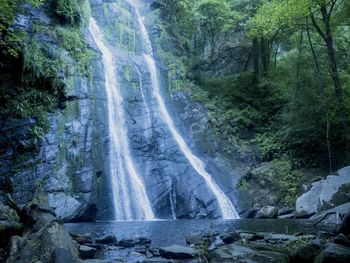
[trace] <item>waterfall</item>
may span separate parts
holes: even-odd
[[[148,136],[150,135],[152,127],[152,117],[150,109],[146,99],[145,89],[143,84],[142,75],[141,69],[138,69],[139,79],[139,83],[141,95],[143,103],[146,113],[146,121],[145,119],[146,127],[147,131],[146,129],[145,135]]]
[[[89,30],[98,48],[102,54],[105,76],[105,87],[107,98],[108,110],[109,132],[110,142],[109,146],[110,156],[110,175],[112,188],[114,212],[116,220],[133,220],[154,219],[154,215],[142,180],[137,173],[133,160],[131,156],[127,133],[123,104],[123,99],[117,82],[116,69],[113,59],[112,53],[104,42],[104,37],[95,20],[91,18],[89,24]]]
[[[231,219],[240,218],[235,208],[229,199],[219,186],[215,182],[212,177],[205,169],[204,163],[196,156],[192,152],[185,141],[176,128],[172,119],[171,118],[161,94],[156,64],[153,55],[152,45],[148,33],[141,16],[136,6],[134,5],[143,41],[144,49],[144,53],[143,55],[148,67],[151,77],[153,95],[158,103],[158,109],[163,119],[170,131],[172,136],[175,140],[184,155],[194,169],[205,181],[216,198],[220,208],[222,217],[225,219]]]

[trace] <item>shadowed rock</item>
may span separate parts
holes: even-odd
[[[47,204],[47,200],[43,194],[41,188],[39,187],[36,192],[33,201],[21,208],[10,198],[9,199],[9,203],[17,212],[20,218],[20,220],[26,224],[25,234],[21,237],[17,236],[13,236],[10,241],[10,253],[7,263],[18,262],[35,262],[40,261],[44,262],[63,263],[77,262],[77,253],[75,245],[62,223],[56,217],[54,212]]]
[[[159,252],[161,256],[166,258],[183,259],[195,258],[198,254],[198,253],[195,249],[187,247],[185,247],[177,245],[172,245],[172,246],[160,248],[159,251]]]

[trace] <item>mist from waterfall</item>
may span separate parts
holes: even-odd
[[[204,163],[196,156],[192,152],[185,141],[176,128],[172,119],[168,111],[161,93],[156,64],[153,56],[153,52],[151,43],[148,32],[145,26],[142,18],[136,6],[132,3],[131,3],[135,8],[138,22],[140,27],[143,44],[144,53],[143,55],[148,67],[151,76],[152,90],[154,96],[158,104],[159,111],[164,121],[168,127],[172,135],[182,152],[191,165],[195,170],[205,181],[207,185],[216,198],[223,218],[226,219],[231,219],[240,218],[235,208],[229,199],[219,186],[216,183],[212,177],[205,169]]]
[[[105,88],[108,101],[108,110],[109,132],[110,141],[109,144],[110,162],[110,175],[112,187],[113,202],[115,218],[117,220],[150,220],[155,218],[151,205],[147,195],[143,180],[138,174],[131,155],[129,143],[127,135],[126,121],[124,113],[123,100],[117,81],[116,68],[113,59],[112,51],[107,46],[104,42],[104,37],[95,20],[91,18],[89,24],[89,30],[98,48],[102,54],[105,76]]]

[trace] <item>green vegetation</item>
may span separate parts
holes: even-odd
[[[118,46],[127,51],[131,52],[135,52],[137,48],[138,43],[137,42],[135,29],[133,23],[133,18],[131,13],[129,9],[125,6],[123,2],[117,3],[103,3],[102,8],[104,12],[104,17],[110,21],[108,26],[103,28],[106,39],[114,44],[118,42]]]
[[[65,25],[76,26],[87,24],[90,13],[91,12],[88,0],[52,0],[51,3],[55,16],[56,16],[61,24]]]
[[[350,70],[348,50],[350,46],[349,18],[350,10],[348,1],[342,0],[323,1],[298,0],[203,0],[194,2],[187,0],[176,1],[162,0],[160,9],[154,11],[153,16],[161,16],[160,35],[156,41],[159,57],[169,69],[169,83],[171,91],[182,89],[190,89],[194,100],[204,103],[209,111],[208,115],[218,138],[226,142],[225,151],[230,154],[241,154],[243,150],[246,155],[250,155],[255,163],[269,162],[271,170],[263,176],[275,176],[287,192],[283,200],[287,203],[292,202],[297,192],[297,187],[300,182],[300,169],[318,168],[331,172],[350,162],[349,145]],[[235,47],[243,59],[239,70],[229,63],[235,59],[230,52]],[[222,60],[227,62],[223,69]],[[241,184],[247,187],[248,181]]]
[[[5,0],[0,2],[0,45],[1,49],[0,64],[0,69],[2,73],[0,77],[0,119],[13,118],[35,117],[38,125],[34,127],[30,131],[35,144],[42,139],[49,127],[47,120],[48,113],[58,106],[62,106],[66,96],[66,91],[73,81],[75,75],[91,76],[90,62],[93,54],[87,47],[80,27],[87,25],[90,9],[88,0],[65,1],[57,0],[51,0],[9,1]],[[36,21],[25,31],[13,25],[15,17],[20,14],[26,15],[29,11],[39,8],[52,18],[52,23],[48,24]],[[31,6],[26,5],[22,5],[29,2]]]

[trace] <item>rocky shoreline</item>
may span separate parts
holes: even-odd
[[[55,213],[47,204],[47,199],[40,188],[36,192],[34,199],[24,206],[19,206],[9,197],[6,205],[0,204],[1,217],[0,222],[0,262],[62,262],[66,263],[73,262],[99,263],[116,262],[142,262],[146,263],[161,262],[274,262],[310,262],[323,263],[350,262],[350,213],[344,214],[341,221],[331,230],[322,231],[317,228],[311,233],[301,233],[286,234],[266,232],[253,232],[245,230],[238,230],[227,232],[216,232],[185,236],[187,246],[180,245],[162,246],[156,247],[152,245],[152,240],[148,238],[136,237],[118,239],[118,237],[111,234],[97,235],[93,233],[80,234],[66,231],[62,221],[57,218]],[[309,219],[315,224],[320,222]]]
[[[187,247],[176,245],[165,247],[153,247],[150,240],[146,238],[128,239],[124,239],[117,241],[116,237],[109,235],[93,240],[90,234],[81,235],[71,234],[73,239],[78,243],[79,248],[78,250],[83,262],[93,262],[97,263],[112,262],[145,262],[143,263],[159,262],[273,262],[349,262],[350,258],[350,244],[349,233],[342,230],[345,233],[335,233],[320,231],[314,234],[310,234],[296,233],[292,235],[267,233],[259,233],[237,230],[237,231],[226,233],[214,233],[203,235],[198,235],[186,236]],[[110,259],[98,259],[105,250],[115,250],[122,256]]]
[[[350,167],[346,167],[338,171],[338,175],[330,176],[323,180],[313,183],[309,190],[297,199],[295,208],[266,205],[259,209],[249,211],[248,216],[257,224],[263,219],[276,220],[276,225],[280,220],[304,218],[311,227],[311,231],[295,233],[282,233],[244,230],[226,231],[221,231],[191,235],[184,233],[187,246],[175,243],[169,246],[153,246],[150,238],[132,236],[120,238],[112,234],[106,228],[107,234],[88,232],[83,234],[72,231],[68,232],[63,221],[49,205],[48,197],[41,187],[37,188],[33,200],[24,205],[19,205],[8,194],[6,203],[0,203],[0,262],[12,263],[17,262],[55,262],[60,263],[79,262],[96,263],[119,262],[226,262],[289,262],[342,263],[350,262],[350,204],[347,191],[350,179]]]

